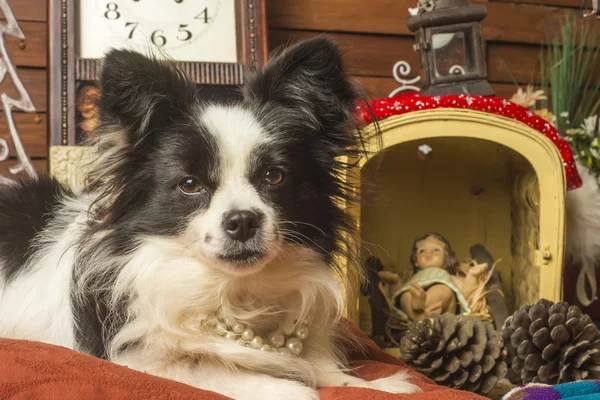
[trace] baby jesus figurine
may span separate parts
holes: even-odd
[[[466,271],[460,272],[457,258],[448,241],[442,236],[436,233],[430,233],[415,240],[413,246],[410,259],[414,269],[414,274],[409,282],[403,285],[398,275],[387,271],[380,272],[381,279],[387,283],[391,298],[391,302],[398,313],[407,319],[415,321],[420,320],[433,313],[440,314],[447,312],[466,314],[471,311],[467,300],[479,285],[480,278],[487,270],[487,264],[478,264]]]

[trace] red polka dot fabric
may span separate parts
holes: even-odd
[[[534,129],[551,140],[560,152],[567,177],[567,189],[571,190],[581,187],[582,181],[577,169],[573,155],[570,147],[553,125],[537,115],[529,109],[513,103],[506,99],[494,97],[463,95],[433,96],[422,96],[415,92],[410,92],[391,97],[374,100],[369,103],[372,113],[364,103],[358,105],[356,111],[358,119],[365,124],[371,123],[374,116],[377,120],[382,120],[391,116],[404,114],[415,111],[442,108],[468,109],[495,114],[519,121]]]

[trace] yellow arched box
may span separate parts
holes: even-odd
[[[501,273],[505,298],[510,312],[523,305],[543,298],[560,302],[565,232],[565,208],[566,178],[562,159],[555,145],[541,133],[516,120],[478,111],[440,108],[409,113],[390,117],[380,122],[381,138],[377,140],[374,125],[367,128],[369,157],[360,161],[351,178],[362,186],[364,195],[361,203],[352,206],[362,241],[362,260],[371,255],[380,258],[386,269],[395,269],[401,273],[410,267],[409,258],[413,239],[431,231],[436,231],[448,238],[459,259],[468,259],[470,245],[481,243],[500,261],[496,267]],[[360,316],[369,304],[355,297],[349,299],[348,317],[363,326]],[[418,147],[425,144],[433,149],[426,161],[417,157]]]

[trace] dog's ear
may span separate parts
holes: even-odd
[[[129,143],[136,143],[143,137],[151,126],[168,121],[187,110],[193,102],[195,97],[194,86],[189,83],[183,74],[166,61],[161,61],[154,58],[150,58],[134,51],[113,49],[105,56],[100,82],[102,93],[100,104],[101,123],[118,125],[128,136]]]
[[[289,109],[287,116],[301,118],[306,122],[310,122],[319,134],[331,136],[342,135],[347,136],[341,131],[352,118],[355,102],[359,97],[354,87],[344,73],[341,53],[336,43],[331,39],[323,36],[301,42],[277,54],[273,54],[263,70],[250,77],[244,87],[244,96],[246,101],[254,104],[266,106],[277,104]]]

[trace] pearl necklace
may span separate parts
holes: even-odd
[[[226,320],[214,318],[206,322],[205,325],[211,328],[220,335],[230,340],[236,340],[239,345],[263,351],[277,351],[282,354],[292,354],[296,356],[300,356],[303,349],[303,342],[307,337],[309,333],[308,328],[306,323],[299,324],[291,329],[284,331],[279,330],[269,333],[266,339],[254,333],[253,329],[242,323]]]

